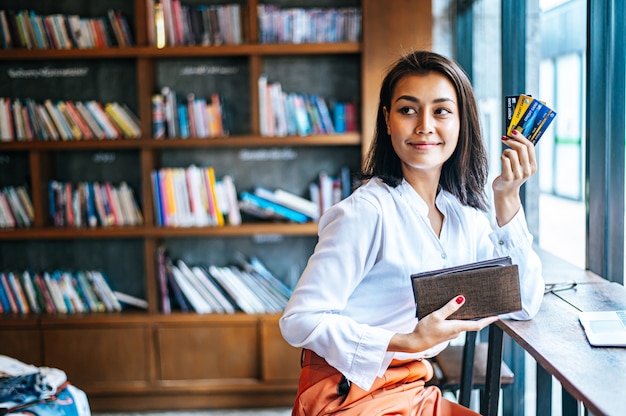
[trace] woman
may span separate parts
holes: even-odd
[[[437,387],[423,387],[432,376],[432,369],[424,358],[434,356],[463,331],[478,331],[499,318],[489,317],[474,321],[445,319],[463,305],[465,299],[459,295],[444,307],[417,321],[410,274],[508,255],[519,268],[523,310],[502,317],[529,320],[539,309],[543,293],[540,259],[532,250],[532,237],[527,228],[519,194],[521,185],[535,173],[537,164],[533,145],[517,131],[501,140],[509,147],[501,155],[502,171],[492,184],[497,226],[493,230],[485,213],[487,200],[484,188],[487,176],[487,159],[478,119],[477,105],[468,78],[457,64],[433,52],[417,51],[402,57],[391,67],[381,86],[375,136],[364,171],[367,182],[346,199],[329,209],[319,220],[319,241],[280,320],[281,333],[291,345],[303,348],[303,368],[293,415],[319,415],[339,412],[343,415],[439,415],[476,413],[443,399]]]

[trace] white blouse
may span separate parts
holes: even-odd
[[[280,320],[282,335],[292,346],[311,349],[362,389],[369,390],[376,377],[384,373],[392,359],[421,358],[434,356],[447,346],[447,342],[414,354],[388,352],[387,348],[393,334],[412,332],[417,322],[414,297],[410,274],[508,255],[519,268],[523,310],[501,318],[529,319],[536,314],[542,301],[544,285],[539,258],[532,248],[532,239],[522,210],[505,226],[492,230],[487,216],[481,211],[461,205],[453,195],[444,191],[439,192],[435,202],[444,217],[440,238],[435,234],[427,217],[428,208],[422,197],[405,181],[394,189],[375,178],[359,188],[349,197],[330,208],[319,220],[319,240]]]

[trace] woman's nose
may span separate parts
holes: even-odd
[[[418,134],[427,134],[432,133],[433,125],[433,120],[428,112],[422,111],[416,118],[416,123],[415,132]]]

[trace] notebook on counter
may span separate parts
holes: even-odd
[[[593,346],[620,347],[626,347],[626,310],[620,310],[616,311],[579,312],[579,320],[583,328],[589,342]]]

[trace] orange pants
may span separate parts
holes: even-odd
[[[425,387],[425,383],[433,376],[432,366],[427,360],[406,362],[390,366],[383,377],[378,377],[369,391],[362,390],[352,383],[347,394],[339,395],[338,387],[344,376],[322,358],[309,350],[303,350],[302,369],[296,401],[291,416],[316,416],[341,414],[341,416],[381,416],[385,415],[402,416],[420,416],[424,415],[449,416],[455,415],[464,416],[476,416],[476,413],[458,404],[449,401],[441,396],[441,392],[436,386]]]

